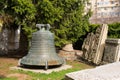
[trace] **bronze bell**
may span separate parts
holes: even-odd
[[[52,32],[51,34],[50,30],[49,32],[50,26],[49,24],[36,24],[36,28],[37,26],[40,30],[36,32],[34,32],[32,36],[32,40],[31,47],[27,55],[25,56],[21,59],[20,58],[20,62],[19,62],[21,66],[45,66],[45,69],[48,69],[49,66],[57,66],[61,65],[65,63],[65,60],[61,57],[58,56],[55,49],[54,42],[54,36]]]

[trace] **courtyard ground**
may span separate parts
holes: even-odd
[[[72,68],[67,70],[65,70],[58,72],[54,72],[50,74],[36,73],[31,72],[27,72],[20,70],[10,70],[10,67],[17,66],[18,62],[19,59],[17,58],[0,57],[0,80],[64,80],[64,78],[65,74],[71,72],[80,70],[88,68],[93,68],[93,66],[88,65],[84,63],[77,61],[67,61],[67,64],[72,66]]]

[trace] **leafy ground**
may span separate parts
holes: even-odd
[[[30,72],[26,72],[21,70],[11,70],[8,68],[15,66],[17,66],[18,62],[19,59],[14,58],[10,58],[0,57],[0,80],[64,80],[64,78],[65,74],[71,72],[80,70],[88,68],[90,68],[94,67],[80,62],[78,61],[67,61],[67,64],[72,65],[72,68],[70,69],[65,70],[58,72],[53,72],[49,74],[37,73]]]

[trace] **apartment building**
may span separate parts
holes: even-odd
[[[91,18],[90,17],[90,22],[92,23],[96,23],[94,24],[99,23],[97,24],[107,23],[120,22],[120,0],[90,0],[91,6],[91,7],[93,14]]]

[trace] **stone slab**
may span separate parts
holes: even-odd
[[[66,75],[65,80],[120,80],[120,62],[117,62],[113,63],[104,65],[91,69],[87,69],[75,72],[69,73],[65,75],[65,77]]]
[[[65,70],[73,67],[69,65],[64,65],[59,67],[46,70],[42,69],[33,69],[23,68],[18,66],[10,67],[10,70],[18,70],[29,71],[37,73],[42,73],[49,74],[53,72],[57,72],[63,70]]]

